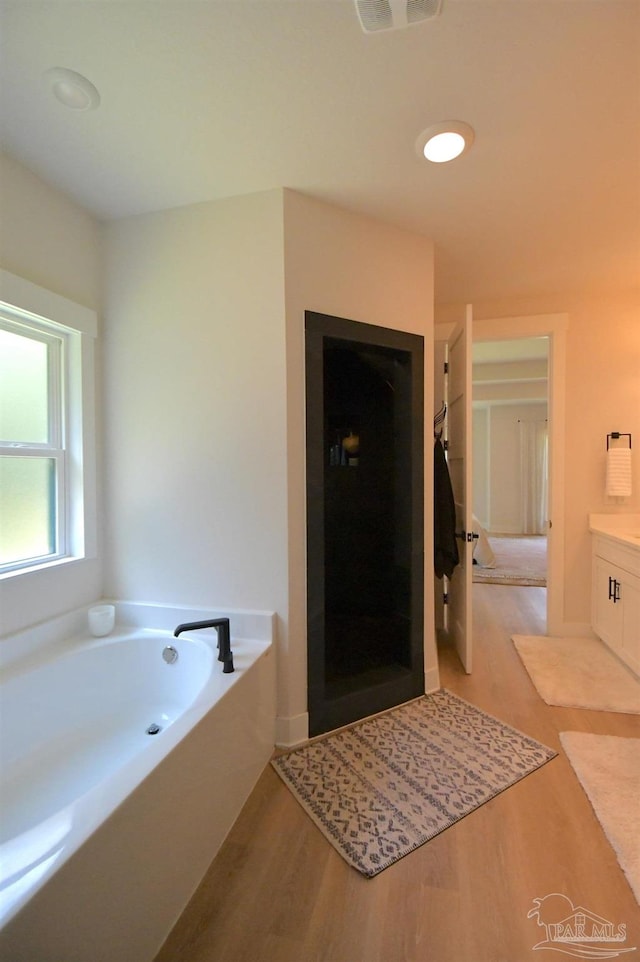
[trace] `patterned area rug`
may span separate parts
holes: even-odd
[[[490,535],[488,539],[496,561],[496,566],[492,568],[484,568],[480,565],[473,565],[472,578],[473,582],[509,585],[546,586],[547,552],[547,538],[543,535],[513,536],[499,535]]]
[[[347,862],[367,877],[374,876],[553,758],[558,754],[444,689],[330,734],[275,758],[271,764],[312,819]]]

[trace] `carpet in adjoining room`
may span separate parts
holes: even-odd
[[[552,759],[557,753],[444,689],[312,741],[272,760],[272,765],[310,817],[346,861],[363,874],[371,878]]]
[[[472,582],[509,585],[518,585],[544,587],[547,583],[547,537],[538,535],[520,536],[490,535],[488,539],[495,559],[495,564],[491,567],[484,567],[480,564],[473,565]]]

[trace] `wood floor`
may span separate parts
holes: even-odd
[[[326,841],[269,765],[266,769],[203,882],[155,962],[531,962],[558,958],[557,951],[532,948],[545,938],[544,929],[526,917],[536,898],[562,892],[574,903],[612,922],[626,925],[627,941],[613,948],[638,948],[625,957],[640,958],[640,910],[584,793],[560,747],[559,731],[575,730],[640,738],[640,720],[633,716],[546,706],[533,687],[510,640],[511,633],[544,634],[545,588],[475,584],[474,589],[474,673],[466,677],[451,649],[440,651],[441,685],[560,752],[558,757],[373,879],[367,879],[348,866]]]

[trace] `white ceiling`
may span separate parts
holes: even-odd
[[[560,292],[607,293],[640,283],[640,2],[636,0],[444,0],[442,16],[405,30],[363,34],[352,0],[50,0],[1,2],[0,135],[5,150],[103,219],[284,186],[434,237],[436,244],[436,295],[439,302]],[[414,153],[415,140],[427,125],[446,119],[466,120],[477,132],[473,150],[452,164],[428,165]],[[55,66],[69,67],[87,76],[100,90],[102,105],[94,112],[72,112],[55,101],[42,80],[43,71]]]

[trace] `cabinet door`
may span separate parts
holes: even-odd
[[[593,601],[593,628],[601,639],[616,651],[622,648],[622,600],[613,601],[618,592],[615,588],[614,582],[620,585],[625,572],[610,563],[597,556],[594,560]]]
[[[622,648],[621,655],[623,659],[635,673],[640,674],[640,579],[632,575],[623,572],[623,578],[621,590],[622,598]]]

